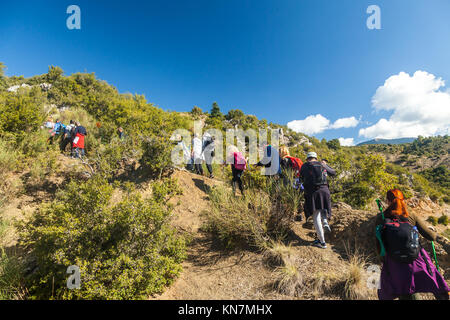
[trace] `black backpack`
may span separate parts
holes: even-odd
[[[386,252],[394,261],[407,264],[411,263],[417,259],[421,248],[419,240],[419,233],[416,227],[411,225],[408,219],[404,217],[385,218],[381,231],[382,239]]]
[[[318,187],[322,185],[326,185],[327,183],[327,178],[326,171],[320,163],[309,163],[309,165],[308,172],[309,170],[308,179],[309,180],[308,184],[313,186]]]

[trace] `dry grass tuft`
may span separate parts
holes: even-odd
[[[301,296],[303,289],[304,279],[297,266],[296,261],[286,260],[284,265],[275,269],[274,274],[274,278],[276,279],[274,283],[275,289],[280,293],[289,296]]]

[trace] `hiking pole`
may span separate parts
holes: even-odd
[[[380,199],[376,199],[376,202],[378,206],[380,212],[382,216],[383,220],[385,219],[382,206],[381,201]]]
[[[435,249],[434,242],[435,241],[431,241],[432,248],[435,262],[436,266],[438,272],[440,272],[440,269],[438,263]]]
[[[381,234],[382,226],[383,225],[377,225],[376,228],[376,236],[379,241],[381,250],[380,251],[380,256],[383,257],[385,256],[385,248],[383,243]],[[383,219],[383,222],[385,219],[380,199],[376,199],[376,202],[377,204]]]

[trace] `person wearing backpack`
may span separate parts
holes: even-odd
[[[73,148],[74,150],[75,158],[80,158],[81,160],[84,156],[85,152],[85,137],[87,134],[86,128],[82,126],[79,122],[76,122],[76,127],[73,134],[74,135],[74,139],[72,143]]]
[[[287,146],[282,146],[279,151],[281,160],[280,164],[281,168],[281,176],[282,180],[285,185],[290,185],[299,192],[303,191],[300,187],[300,170],[303,164],[302,160],[298,158],[291,156],[289,150]],[[302,216],[301,212],[302,208],[299,204],[297,215],[295,219],[298,221],[302,221]],[[293,182],[288,171],[292,171],[293,177]]]
[[[194,162],[195,172],[200,175],[203,175],[203,170],[202,163],[204,159],[202,144],[202,140],[199,137],[198,133],[196,133],[193,140],[192,141],[192,157]]]
[[[270,145],[264,145],[262,149],[263,153],[263,159],[256,164],[256,166],[261,167],[265,167],[264,174],[265,176],[272,177],[279,177],[281,174],[281,160],[279,152],[277,149]]]
[[[397,189],[387,191],[388,208],[377,216],[376,222],[380,229],[380,237],[377,237],[377,253],[381,253],[381,257],[383,264],[380,279],[380,285],[378,291],[379,300],[392,300],[396,298],[403,300],[417,300],[416,293],[433,293],[438,300],[449,300],[449,290],[448,285],[431,260],[428,254],[421,246],[419,240],[419,234],[429,241],[436,241],[436,235],[419,216],[407,210],[402,192]],[[380,252],[382,247],[384,252]]]
[[[317,155],[314,151],[307,154],[307,159],[300,169],[300,179],[303,183],[305,200],[304,209],[306,220],[312,216],[314,225],[318,239],[313,242],[314,246],[325,249],[327,247],[325,242],[324,231],[324,227],[327,231],[331,231],[327,221],[331,218],[331,198],[327,178],[328,175],[333,176],[336,174],[335,170],[328,166],[326,162],[322,160],[320,163],[317,159]]]
[[[73,120],[70,120],[70,121],[69,125],[66,126],[64,130],[64,134],[61,141],[60,148],[61,152],[65,152],[67,145],[72,141],[71,136],[72,130],[75,126],[75,124]]]
[[[214,178],[213,173],[212,162],[215,155],[215,138],[210,135],[211,134],[205,133],[204,137],[203,138],[203,156],[205,160],[207,169],[209,173],[209,178]]]
[[[233,194],[236,195],[236,183],[238,186],[242,196],[245,197],[243,185],[241,178],[244,172],[247,168],[247,161],[239,150],[236,146],[230,146],[228,149],[228,155],[227,153],[226,163],[231,165],[232,175],[232,184]]]
[[[54,138],[58,139],[64,131],[64,126],[59,119],[57,119],[54,125],[52,130],[50,132],[50,136],[47,140],[47,141],[51,146],[53,143]]]

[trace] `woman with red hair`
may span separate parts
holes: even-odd
[[[406,263],[394,258],[387,246],[387,254],[383,257],[383,265],[380,280],[380,286],[378,292],[378,296],[380,300],[392,300],[396,298],[403,300],[413,300],[417,299],[416,293],[433,293],[438,300],[449,300],[449,288],[442,276],[434,265],[426,251],[419,245],[417,258],[412,263]],[[429,229],[423,220],[413,213],[408,211],[404,197],[401,191],[397,189],[387,191],[387,196],[388,208],[383,212],[386,222],[390,222],[397,227],[404,222],[408,222],[411,226],[416,227],[419,234],[429,241],[436,241],[436,235],[433,231]],[[377,218],[377,225],[382,225],[385,223],[381,214]],[[381,247],[377,240],[378,253]],[[382,244],[387,245],[385,236]],[[390,244],[391,247],[396,244]]]

